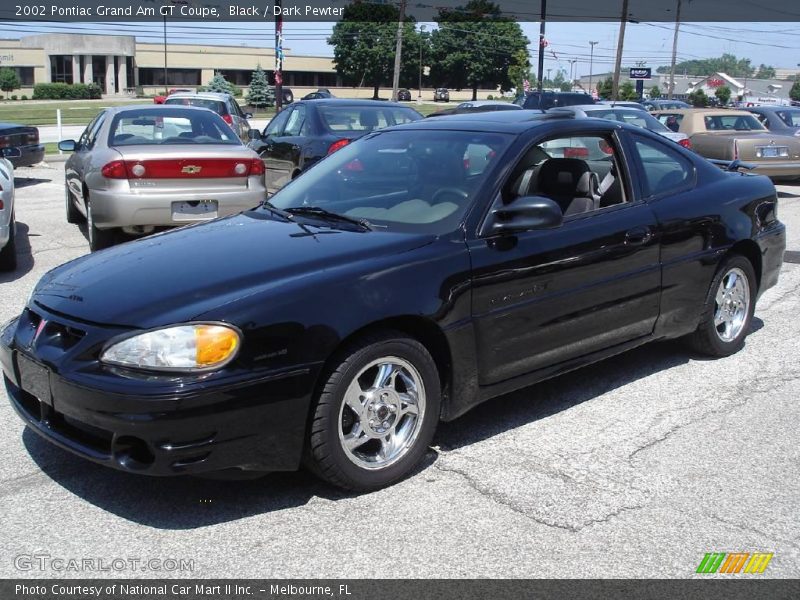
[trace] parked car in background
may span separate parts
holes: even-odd
[[[589,94],[574,92],[556,92],[544,91],[540,94],[537,90],[517,96],[513,103],[525,109],[541,110],[542,111],[555,107],[562,106],[595,104],[594,100]]]
[[[195,90],[188,88],[172,88],[168,90],[167,95],[158,95],[154,97],[154,104],[164,104],[165,100],[171,95],[177,93],[194,93]]]
[[[0,329],[0,358],[8,400],[30,431],[82,459],[138,475],[188,475],[235,469],[252,472],[289,471],[304,465],[332,485],[363,492],[387,486],[414,471],[427,454],[440,421],[452,421],[481,403],[656,340],[686,337],[697,353],[720,358],[740,351],[752,326],[757,299],[779,281],[787,229],[778,219],[776,189],[768,178],[721,171],[697,155],[645,129],[616,122],[502,111],[423,120],[377,132],[342,148],[254,210],[72,260],[42,276],[20,315]],[[597,159],[551,157],[548,147],[607,148]],[[618,185],[604,198],[595,196],[594,180],[613,172]],[[504,417],[485,410],[480,419],[488,427],[507,427]],[[462,160],[476,151],[493,157],[475,168]]]
[[[294,96],[293,91],[289,88],[283,85],[282,90],[282,97],[283,101],[282,106],[285,107],[290,104],[294,101]],[[267,103],[270,107],[275,105],[275,87],[270,87],[267,91]]]
[[[635,109],[646,112],[647,110],[645,106],[642,103],[634,101],[620,101],[606,100],[602,100],[597,102],[599,104],[608,105],[616,107],[622,107]]]
[[[686,134],[673,131],[668,128],[657,119],[643,109],[624,106],[598,103],[593,105],[581,105],[565,107],[557,107],[546,111],[550,113],[557,112],[571,114],[580,117],[600,118],[632,124],[649,130],[675,142],[686,148],[692,149],[691,143]]]
[[[20,152],[18,148],[11,148],[5,147],[0,149],[0,271],[10,271],[15,269],[17,265],[16,244],[16,225],[14,207],[15,192],[14,173],[14,166],[9,160],[13,158],[19,158]]]
[[[336,97],[326,88],[321,88],[316,91],[309,93],[302,97],[302,100],[323,99],[332,98]]]
[[[521,107],[511,102],[488,100],[482,101],[473,101],[463,102],[455,107],[441,110],[426,116],[430,117],[443,116],[454,114],[463,114],[477,112],[489,112],[513,110],[522,110]]]
[[[773,133],[800,137],[800,108],[785,106],[760,106],[745,109],[755,115],[759,122]]]
[[[440,102],[438,101],[449,102],[450,99],[449,90],[446,88],[436,88],[434,92],[434,96],[433,98],[434,102]]]
[[[17,124],[0,122],[0,149],[5,148],[15,148],[19,150],[19,155],[14,154],[7,159],[16,167],[29,166],[40,163],[44,159],[45,149],[44,145],[39,143],[39,131],[36,127]]]
[[[398,90],[397,100],[400,101],[411,101],[411,93],[409,89],[405,88],[402,88]]]
[[[685,102],[678,100],[654,99],[643,100],[642,104],[647,110],[651,112],[659,110],[672,109],[687,109],[693,107]]]
[[[755,172],[776,179],[792,179],[800,177],[800,138],[790,135],[783,135],[768,131],[751,112],[740,110],[718,109],[679,109],[667,111],[658,111],[653,113],[663,124],[672,119],[678,123],[678,131],[687,134],[695,151],[706,158],[729,161],[738,160],[755,165]]]
[[[200,93],[178,93],[170,95],[163,104],[168,105],[195,106],[209,109],[217,113],[237,134],[243,142],[247,144],[250,125],[247,119],[252,118],[252,113],[245,113],[232,95],[225,93],[204,92]]]
[[[410,107],[384,101],[336,99],[322,99],[297,102],[274,117],[262,132],[253,131],[249,146],[262,157],[266,166],[267,187],[270,192],[275,192],[320,160],[363,135],[385,127],[421,120],[422,115]]]
[[[239,212],[254,207],[266,198],[263,163],[256,153],[244,145],[232,129],[216,112],[201,107],[167,104],[161,105],[115,107],[102,110],[90,123],[78,141],[68,140],[59,143],[59,149],[73,153],[65,164],[66,216],[70,224],[86,219],[91,251],[99,250],[115,244],[117,230],[139,235],[153,232],[158,227],[177,226]]]

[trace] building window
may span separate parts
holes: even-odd
[[[34,67],[7,67],[14,71],[17,75],[20,81],[21,87],[32,87],[34,84]]]
[[[201,69],[190,69],[168,68],[168,84],[164,82],[164,68],[140,68],[138,69],[140,86],[161,86],[165,85],[178,86],[199,86],[201,82]]]
[[[300,87],[317,87],[316,73],[310,72],[286,71],[288,72],[284,72],[284,80],[291,82],[290,85],[294,85]]]
[[[57,82],[73,84],[72,56],[66,55],[55,55],[50,57],[51,73],[51,82]]]
[[[247,70],[236,70],[225,69],[217,71],[224,76],[227,81],[237,86],[249,86],[251,82],[253,71]]]
[[[126,76],[128,88],[133,88],[135,85],[134,68],[134,64],[133,57],[125,57],[125,64]]]
[[[318,87],[337,87],[337,75],[334,73],[318,73]]]

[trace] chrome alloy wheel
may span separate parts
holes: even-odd
[[[723,342],[733,342],[741,333],[747,320],[750,306],[750,287],[745,273],[740,268],[732,268],[721,280],[715,299],[714,325],[718,336]]]
[[[348,386],[339,412],[338,431],[341,446],[349,460],[361,468],[375,470],[386,468],[401,459],[414,444],[419,434],[425,414],[426,397],[422,377],[414,366],[407,361],[393,356],[386,356],[373,361],[363,368]]]

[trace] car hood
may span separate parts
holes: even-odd
[[[73,318],[104,325],[148,328],[189,320],[251,295],[280,294],[283,287],[301,285],[318,289],[327,276],[337,276],[349,268],[361,271],[382,257],[404,253],[435,240],[434,235],[355,230],[331,229],[318,221],[288,222],[274,220],[266,211],[256,210],[203,224],[187,227],[124,244],[71,261],[47,273],[35,288],[32,301],[46,308]]]

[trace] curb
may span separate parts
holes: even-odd
[[[69,158],[69,154],[49,154],[45,156],[43,161],[46,163],[54,163],[65,162]]]

